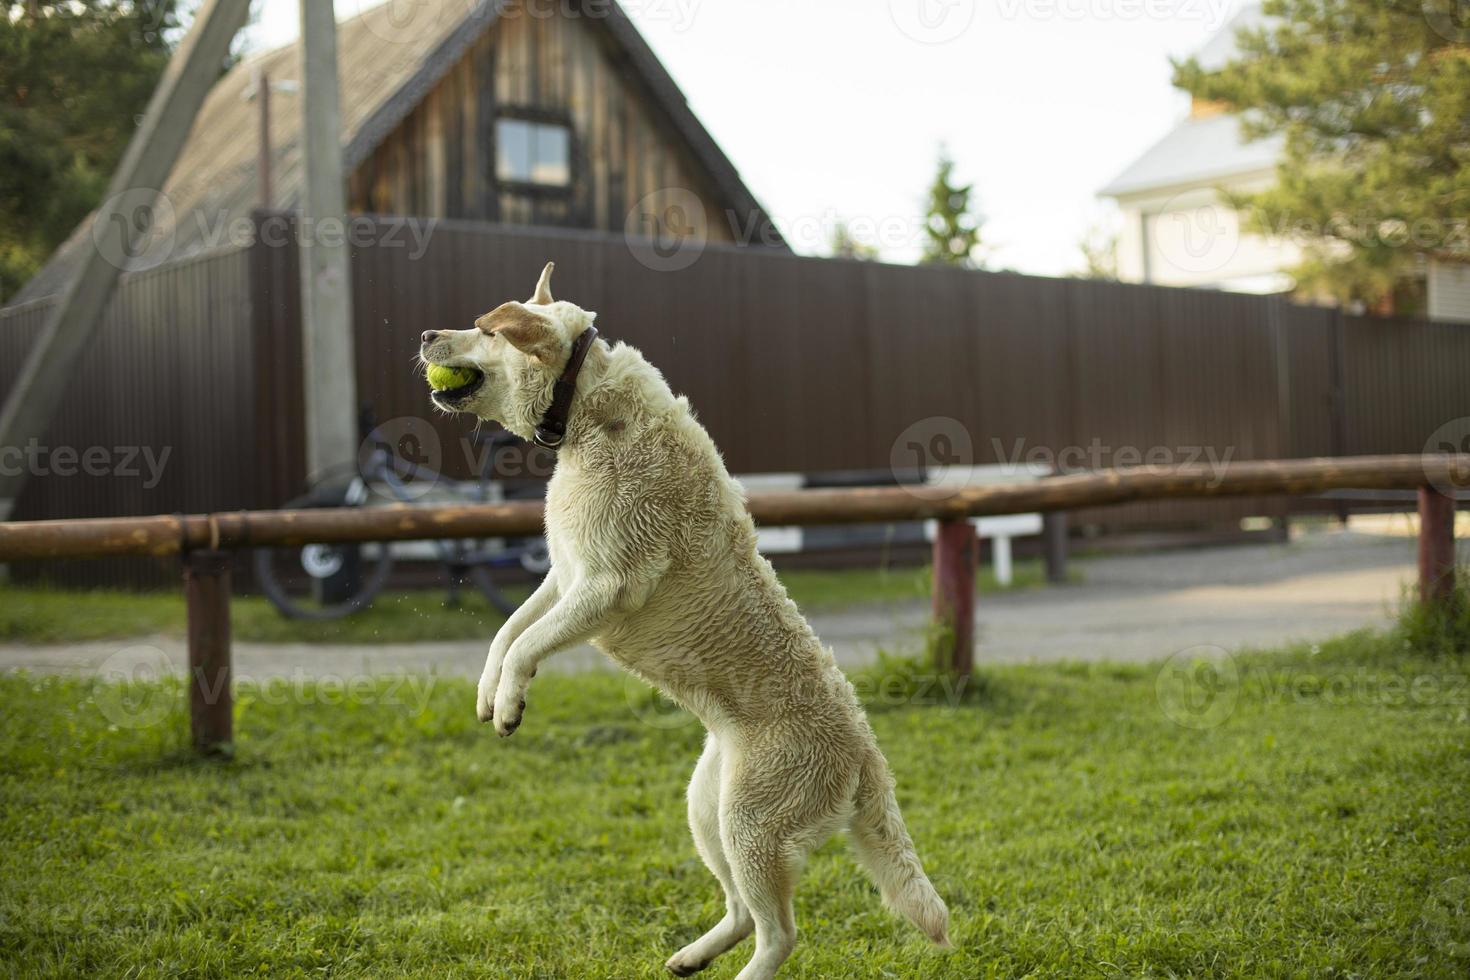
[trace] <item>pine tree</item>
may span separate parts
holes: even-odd
[[[1284,134],[1285,148],[1275,187],[1261,193],[1229,196],[1231,204],[1247,213],[1249,229],[1303,245],[1304,261],[1295,272],[1301,290],[1388,312],[1403,295],[1425,257],[1470,262],[1466,223],[1470,215],[1470,21],[1455,18],[1462,0],[1267,0],[1262,10],[1272,18],[1264,27],[1239,35],[1240,58],[1210,73],[1193,60],[1175,64],[1175,83],[1198,99],[1219,101],[1239,114],[1247,136]]]
[[[953,161],[941,147],[936,176],[930,190],[925,228],[926,238],[920,262],[927,264],[946,264],[969,268],[976,264],[972,254],[980,243],[980,221],[971,211],[972,184],[957,186],[952,181]]]
[[[829,245],[829,254],[835,258],[875,261],[881,258],[880,249],[875,245],[861,240],[846,221],[839,220],[832,228]]]
[[[1079,274],[1081,278],[1105,280],[1114,280],[1118,279],[1117,264],[1117,254],[1119,239],[1117,233],[1099,224],[1092,224],[1078,243],[1078,249],[1083,254],[1084,268]]]

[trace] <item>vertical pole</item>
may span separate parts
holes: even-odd
[[[1064,584],[1067,580],[1068,534],[1068,517],[1066,511],[1047,512],[1043,516],[1044,561],[1047,581],[1054,584]]]
[[[991,544],[992,562],[997,583],[1002,587],[1007,587],[1012,584],[1013,574],[1011,538],[1005,535],[992,537]]]
[[[1295,444],[1293,431],[1294,417],[1291,377],[1292,360],[1286,323],[1290,308],[1289,302],[1283,295],[1267,300],[1268,321],[1272,336],[1272,356],[1275,368],[1275,425],[1270,434],[1275,440],[1270,454],[1277,459],[1297,458],[1303,454]],[[1278,534],[1277,541],[1289,542],[1288,520],[1292,511],[1293,498],[1285,496],[1273,496],[1268,506],[1274,509],[1272,516]]]
[[[230,626],[230,555],[220,551],[191,551],[185,557],[185,582],[189,668],[189,697],[192,741],[196,750],[208,754],[227,752],[233,739]]]
[[[957,677],[969,677],[973,666],[975,579],[979,553],[979,543],[974,526],[966,519],[938,522],[933,543],[934,584],[932,613],[935,624],[942,630],[937,657],[938,666],[947,668]]]
[[[306,445],[308,478],[317,479],[329,468],[355,460],[358,446],[354,343],[351,313],[350,271],[345,222],[345,179],[340,133],[336,37],[333,0],[301,0],[304,132],[303,139],[305,177],[300,237],[304,377],[311,380],[305,385]]]
[[[257,189],[260,209],[267,210],[273,207],[273,189],[271,128],[271,83],[268,73],[258,67],[254,73],[255,96],[258,102]]]
[[[1418,551],[1419,598],[1424,605],[1447,606],[1453,599],[1455,588],[1455,547],[1454,536],[1455,500],[1433,486],[1421,486],[1418,491],[1418,512],[1420,525]]]
[[[1330,456],[1337,457],[1349,455],[1347,424],[1347,396],[1345,376],[1346,348],[1345,328],[1343,314],[1340,308],[1335,308],[1332,313],[1331,332],[1328,349],[1330,429]],[[1348,525],[1350,517],[1349,502],[1344,498],[1338,498],[1335,507],[1338,520],[1343,527]]]

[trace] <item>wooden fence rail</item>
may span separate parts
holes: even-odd
[[[966,675],[972,667],[974,583],[978,553],[970,517],[1035,512],[1054,514],[1074,509],[1160,499],[1314,494],[1345,489],[1417,491],[1420,517],[1419,590],[1424,602],[1449,603],[1455,595],[1454,511],[1457,491],[1470,487],[1470,454],[1351,457],[1127,468],[1057,476],[1019,484],[828,489],[752,494],[747,505],[757,523],[780,526],[935,520],[940,523],[934,538],[934,616],[946,641],[941,654],[952,671]],[[525,535],[541,531],[544,507],[537,501],[482,505],[440,505],[239,512],[0,524],[0,563],[30,560],[180,555],[184,557],[191,680],[191,718],[196,748],[211,752],[231,739],[228,552],[243,548],[331,543]]]

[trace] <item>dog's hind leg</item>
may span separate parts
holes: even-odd
[[[754,921],[757,949],[735,980],[770,980],[795,947],[797,931],[795,924],[793,900],[796,882],[805,859],[806,847],[787,836],[776,833],[759,811],[745,810],[725,799],[722,803],[722,838],[736,886]]]
[[[719,882],[726,899],[727,913],[721,921],[698,939],[686,946],[667,961],[666,967],[677,976],[688,976],[708,966],[712,959],[740,942],[752,932],[755,925],[736,888],[720,837],[719,804],[721,755],[719,745],[714,735],[709,735],[703,752],[695,768],[688,790],[688,817],[696,849]]]

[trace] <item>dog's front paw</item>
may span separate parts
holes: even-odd
[[[499,669],[492,671],[487,667],[478,684],[476,711],[478,719],[481,723],[487,723],[495,716],[494,705],[496,694],[499,684]]]
[[[525,707],[525,702],[523,698],[517,697],[515,701],[501,701],[498,697],[494,710],[493,717],[498,735],[504,737],[511,735],[520,725]]]

